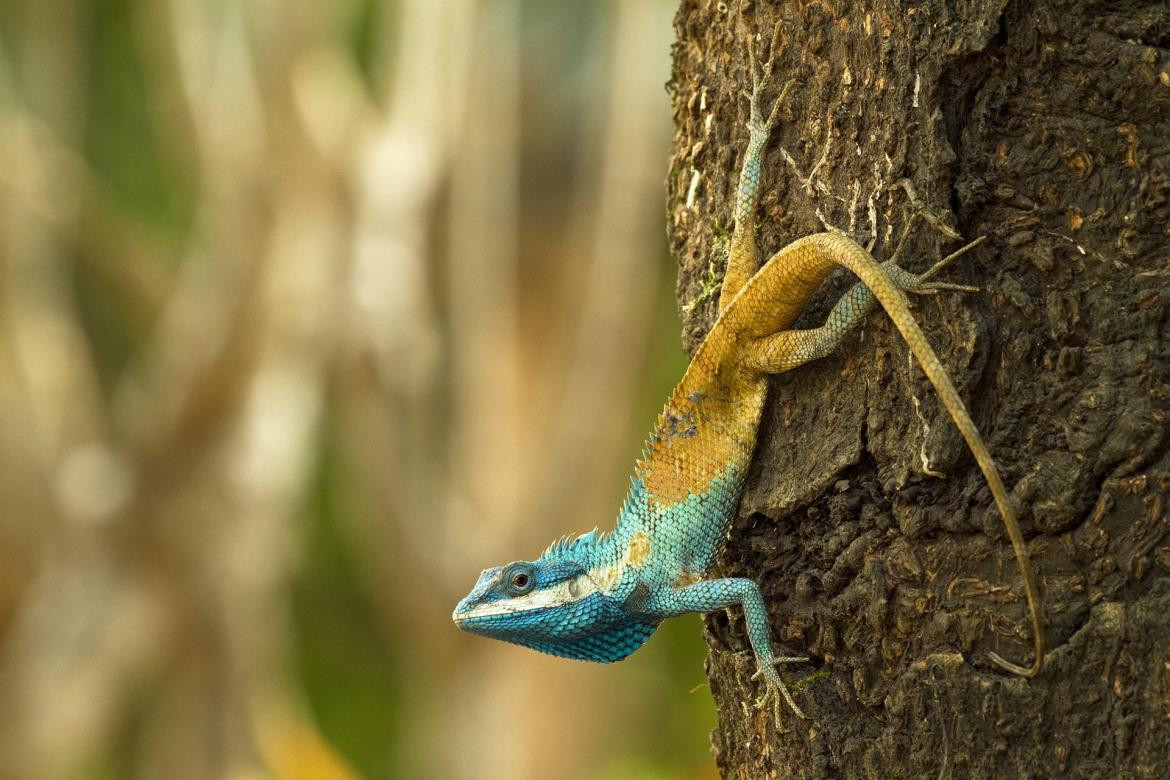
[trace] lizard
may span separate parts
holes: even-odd
[[[783,247],[759,269],[754,217],[760,195],[764,149],[791,84],[786,85],[765,115],[762,97],[771,80],[780,34],[777,26],[767,61],[761,66],[749,36],[750,74],[748,139],[736,191],[733,232],[715,320],[665,406],[639,460],[613,530],[558,538],[537,558],[485,569],[451,616],[460,629],[563,657],[601,662],[621,661],[647,641],[664,618],[740,606],[759,675],[778,709],[782,698],[799,717],[805,717],[776,669],[776,664],[808,661],[806,657],[774,655],[768,611],[757,582],[746,577],[708,577],[737,512],[768,388],[768,377],[829,355],[879,302],[902,335],[970,449],[987,482],[1011,542],[1024,587],[1031,624],[1034,660],[1025,668],[990,652],[993,663],[1010,672],[1030,678],[1040,671],[1045,653],[1041,604],[1022,534],[998,469],[951,379],[910,311],[905,292],[927,295],[974,288],[931,279],[962,249],[918,275],[902,269],[893,258],[881,264],[854,239],[833,231],[810,235]],[[793,324],[825,277],[840,265],[861,279],[834,305],[822,327],[793,330]]]

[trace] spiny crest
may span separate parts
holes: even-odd
[[[614,529],[610,535],[615,535],[621,539],[625,539],[632,531],[637,529],[643,522],[648,509],[648,500],[642,474],[637,471],[630,479],[630,488],[620,509]]]
[[[624,518],[631,515],[640,515],[643,511],[646,504],[646,490],[643,478],[640,474],[635,473],[630,479],[630,488],[619,512],[617,526],[620,526]]]
[[[638,475],[630,477],[630,489],[620,511],[614,530],[605,533],[595,528],[587,533],[575,536],[568,534],[552,542],[537,560],[568,559],[580,559],[585,555],[606,542],[616,533],[623,531],[623,523],[628,522],[639,523],[647,502],[644,483]]]
[[[604,538],[604,534],[600,534],[597,527],[587,533],[578,535],[567,534],[553,541],[540,557],[539,560],[546,560],[558,558],[575,558],[600,541]]]
[[[670,399],[659,413],[653,429],[644,445],[640,456],[636,460],[633,480],[641,480],[645,478],[647,469],[651,464],[654,454],[654,449],[658,442],[659,436],[666,423],[668,411],[670,407]]]

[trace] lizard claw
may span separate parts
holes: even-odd
[[[921,274],[915,275],[905,290],[918,294],[932,295],[942,291],[948,290],[968,292],[978,292],[979,288],[973,286],[929,280],[957,258],[980,244],[986,239],[986,234],[975,239],[949,255],[943,258]]]
[[[918,295],[935,295],[944,291],[975,292],[979,292],[980,288],[975,286],[944,282],[926,282],[920,279],[916,279],[906,285],[903,289],[908,292]]]
[[[900,267],[897,261],[905,242],[898,249],[890,260],[882,265],[903,291],[919,295],[934,295],[944,291],[977,292],[981,289],[974,286],[931,280],[934,276],[957,258],[982,243],[987,236],[980,236],[949,255],[943,258],[921,274],[913,274]]]
[[[759,667],[751,679],[764,678],[766,685],[766,691],[756,702],[757,709],[761,709],[771,697],[773,701],[775,718],[777,723],[782,723],[781,710],[781,701],[786,702],[799,718],[806,719],[807,717],[796,703],[790,692],[772,665]],[[772,664],[807,662],[807,657],[785,657],[774,658]]]
[[[779,110],[794,82],[790,82],[781,90],[781,94],[774,101],[765,120],[761,105],[762,94],[768,87],[772,78],[776,55],[780,47],[780,33],[781,27],[778,22],[774,27],[768,59],[761,65],[756,55],[754,35],[749,35],[748,43],[752,88],[750,93],[745,91],[744,95],[749,101],[750,109],[748,127],[751,134],[766,137],[777,120]]]

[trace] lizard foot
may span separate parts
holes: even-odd
[[[777,120],[779,110],[794,82],[790,81],[783,87],[780,94],[774,101],[766,118],[762,109],[762,94],[769,86],[773,72],[776,55],[780,47],[780,24],[776,23],[769,48],[768,59],[761,65],[755,51],[754,35],[749,35],[748,40],[749,56],[752,80],[752,89],[750,93],[744,91],[744,96],[748,99],[750,108],[748,128],[752,140],[763,144]]]
[[[970,292],[979,292],[979,287],[941,282],[933,282],[929,279],[957,258],[979,245],[986,239],[986,234],[969,242],[959,249],[943,258],[923,273],[916,275],[914,285],[909,291],[919,294],[934,294],[943,290],[952,290]]]
[[[775,718],[777,723],[782,723],[781,710],[781,701],[786,702],[799,718],[806,719],[807,717],[796,703],[780,676],[772,665],[759,667],[756,673],[752,676],[753,680],[763,677],[767,686],[765,694],[758,699],[755,704],[758,709],[762,708],[767,702],[770,697],[773,701]],[[784,657],[773,658],[772,664],[808,662],[808,657]]]
[[[898,266],[895,258],[882,265],[902,290],[919,295],[934,295],[944,291],[979,292],[979,287],[939,281],[931,281],[933,277],[957,258],[979,245],[985,240],[987,236],[980,236],[939,261],[921,274],[913,274]]]

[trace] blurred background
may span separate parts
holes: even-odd
[[[705,650],[698,618],[670,620],[646,647],[616,667],[565,661],[457,632],[449,614],[485,566],[538,555],[555,536],[612,524],[641,442],[684,365],[664,222],[672,0],[0,0],[0,778],[432,777],[437,778],[690,778],[714,776],[706,735],[715,718],[702,667]]]

